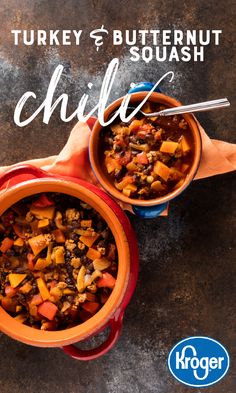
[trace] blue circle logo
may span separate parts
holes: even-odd
[[[194,387],[206,387],[214,384],[222,379],[226,374],[229,368],[230,361],[228,353],[224,346],[214,339],[207,337],[197,336],[187,338],[177,343],[170,352],[168,358],[168,367],[173,376],[179,381],[186,385]]]

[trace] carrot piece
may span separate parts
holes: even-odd
[[[5,292],[6,296],[10,298],[16,295],[18,291],[18,289],[16,288],[11,287],[13,286],[7,285],[5,287]]]
[[[38,313],[39,313],[43,316],[50,320],[53,320],[58,310],[57,306],[53,303],[49,301],[44,301],[43,303],[38,306]]]
[[[161,145],[160,150],[161,152],[166,153],[172,154],[175,153],[175,152],[179,145],[177,142],[169,141],[163,141]]]
[[[169,177],[170,172],[170,168],[164,164],[160,161],[156,161],[154,165],[154,173],[159,176],[165,181],[167,181]]]
[[[96,302],[86,302],[82,304],[82,307],[83,309],[91,314],[95,314],[98,310],[100,306],[100,304]]]
[[[45,238],[42,234],[35,237],[29,239],[29,244],[34,254],[35,255],[39,254],[46,246],[47,248],[47,243]]]
[[[88,258],[92,260],[99,259],[101,258],[101,256],[100,252],[92,248],[89,248],[89,249],[86,255]]]
[[[41,295],[39,294],[37,294],[33,296],[30,302],[31,305],[35,305],[37,306],[41,304],[42,302],[43,304],[43,300]]]
[[[116,281],[116,279],[110,274],[106,272],[104,273],[103,273],[101,278],[97,281],[97,287],[105,287],[113,289],[115,285]]]
[[[27,255],[28,265],[28,269],[30,270],[34,270],[34,255],[30,253],[28,254]]]
[[[32,205],[37,207],[41,207],[54,206],[54,202],[48,198],[46,194],[42,193],[44,194],[41,194],[39,198],[35,201],[34,201]]]
[[[1,244],[0,251],[3,253],[5,253],[13,246],[14,242],[13,240],[7,237],[5,238],[4,238]]]
[[[52,232],[53,236],[54,234],[55,240],[58,243],[64,243],[65,241],[65,236],[63,232],[61,231],[63,230],[57,229],[53,231]]]
[[[136,155],[138,163],[143,165],[144,163],[144,165],[149,163],[146,152],[142,152],[142,153],[137,154],[137,157]]]

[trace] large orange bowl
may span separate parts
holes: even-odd
[[[79,198],[90,205],[99,212],[110,228],[114,236],[116,242],[118,253],[118,271],[116,284],[109,298],[103,307],[92,317],[87,321],[75,327],[59,331],[40,331],[20,323],[13,318],[0,306],[0,330],[15,339],[31,345],[43,347],[57,347],[66,346],[65,351],[77,358],[86,359],[92,359],[106,352],[114,343],[119,335],[124,310],[128,303],[134,290],[137,278],[138,264],[138,256],[137,245],[134,234],[128,219],[119,206],[107,195],[96,187],[83,181],[75,179],[52,176],[36,168],[29,166],[21,166],[10,171],[0,178],[0,185],[2,189],[0,193],[0,215],[12,205],[24,197],[43,192],[57,192],[67,194]],[[76,352],[77,348],[73,348],[68,345],[85,339],[96,333],[110,323],[111,328],[111,332],[107,342],[100,349],[93,352]]]
[[[102,186],[108,192],[114,197],[124,202],[135,206],[136,207],[141,207],[145,208],[160,205],[165,206],[167,202],[179,195],[191,182],[195,175],[199,165],[201,154],[201,140],[199,126],[194,117],[190,113],[182,115],[188,124],[193,137],[193,148],[194,154],[192,166],[182,185],[177,189],[164,196],[147,200],[134,199],[126,196],[116,188],[107,174],[104,170],[104,166],[102,164],[102,151],[100,134],[103,127],[100,125],[98,119],[93,128],[89,148],[91,166],[92,166],[95,175]],[[163,104],[168,107],[176,107],[182,105],[180,102],[173,98],[163,94],[155,92],[153,92],[148,99],[150,102]],[[129,106],[134,106],[142,102],[147,95],[149,91],[138,91],[130,95],[130,102]],[[110,115],[119,108],[124,97],[121,97],[108,106],[104,114],[105,121],[107,121]],[[143,84],[144,88],[148,84],[144,82]]]

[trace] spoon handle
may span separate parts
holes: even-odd
[[[221,99],[213,100],[195,104],[176,107],[163,110],[155,113],[149,114],[147,115],[150,116],[155,116],[159,115],[160,116],[166,116],[179,114],[188,113],[208,111],[221,108],[230,106],[230,103],[227,98],[223,98]]]

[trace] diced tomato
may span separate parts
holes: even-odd
[[[18,289],[16,288],[11,287],[10,285],[6,285],[5,288],[5,292],[6,296],[10,298],[16,295],[18,291]]]
[[[32,205],[36,207],[44,207],[53,206],[55,203],[47,197],[47,195],[43,193],[44,194],[41,194],[39,198],[35,201],[34,201]]]
[[[38,312],[43,316],[50,320],[53,320],[55,316],[58,309],[56,305],[49,301],[44,301],[43,303],[38,306]]]
[[[110,274],[106,272],[102,274],[102,276],[97,282],[97,287],[105,287],[113,289],[115,285],[116,281],[116,279]]]
[[[119,155],[118,162],[120,165],[124,165],[124,166],[128,164],[131,160],[132,159],[132,155],[130,151],[126,151],[124,155],[125,156],[120,157]]]
[[[149,163],[147,156],[148,155],[144,152],[137,154],[137,157],[138,163],[144,165]]]
[[[28,265],[28,269],[30,270],[34,270],[34,255],[30,253],[28,254],[27,255]]]
[[[140,131],[146,131],[146,133],[151,131],[154,127],[150,124],[145,124],[141,126],[140,127]]]
[[[82,308],[86,311],[87,311],[91,314],[95,314],[98,310],[100,306],[100,304],[96,302],[86,302],[82,304]]]
[[[1,244],[0,251],[3,253],[5,253],[13,246],[14,242],[13,240],[7,237],[5,238],[4,238]]]

